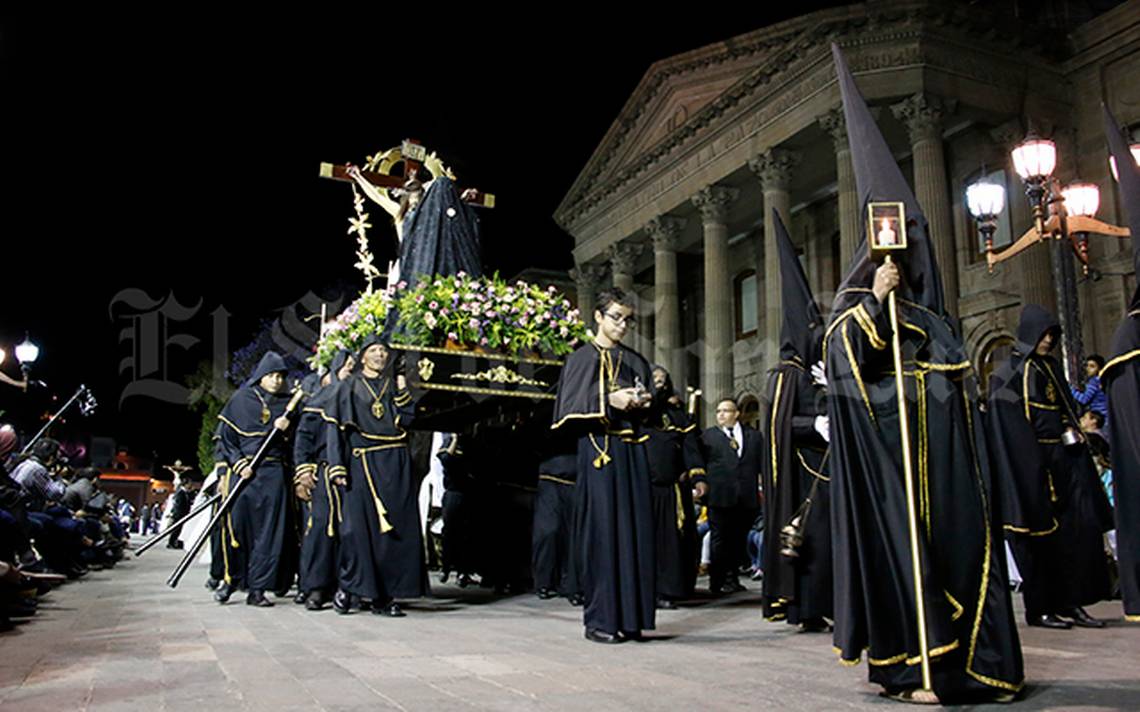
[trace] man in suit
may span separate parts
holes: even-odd
[[[701,439],[707,462],[707,475],[694,481],[698,497],[705,497],[708,507],[711,556],[709,590],[715,595],[746,590],[738,579],[738,568],[747,561],[746,545],[748,532],[756,517],[759,506],[759,477],[762,459],[762,440],[758,431],[739,424],[739,410],[734,398],[724,398],[718,402],[716,409],[717,426],[704,431]]]

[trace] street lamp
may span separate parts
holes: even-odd
[[[26,376],[31,367],[39,357],[40,350],[38,346],[32,342],[26,334],[24,341],[16,346],[15,352],[17,359],[21,365],[21,369]]]
[[[1014,168],[1025,184],[1025,192],[1033,212],[1034,226],[1001,253],[994,253],[992,237],[996,224],[996,217],[1004,207],[1004,190],[981,179],[967,188],[967,204],[985,240],[987,263],[991,274],[995,265],[1050,237],[1054,238],[1053,268],[1062,333],[1063,362],[1069,379],[1074,382],[1081,372],[1079,368],[1082,348],[1079,306],[1077,300],[1077,278],[1071,254],[1082,264],[1082,274],[1088,275],[1088,234],[1093,233],[1127,238],[1129,230],[1100,221],[1094,218],[1100,204],[1099,187],[1089,182],[1076,182],[1062,188],[1054,175],[1058,157],[1055,142],[1030,135],[1011,152]],[[1140,162],[1140,144],[1134,154]]]

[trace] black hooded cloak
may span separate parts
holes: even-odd
[[[815,418],[826,414],[825,392],[813,384],[809,369],[820,360],[824,325],[801,265],[779,214],[774,209],[775,237],[780,259],[783,317],[781,336],[780,362],[770,371],[768,387],[769,409],[762,416],[761,433],[767,440],[768,452],[763,460],[764,517],[768,528],[763,544],[763,565],[764,615],[771,620],[786,620],[792,624],[832,617],[832,590],[830,516],[830,479],[827,466],[827,444],[815,429]],[[804,539],[797,558],[782,556],[780,530],[799,513],[809,495],[812,499],[803,528]]]
[[[911,432],[928,647],[934,690],[943,702],[1019,691],[1023,683],[1023,663],[1007,585],[1002,534],[994,525],[984,440],[975,437],[976,406],[970,399],[970,365],[960,339],[945,316],[942,291],[932,244],[923,215],[862,98],[838,48],[833,46],[862,214],[871,201],[902,201],[906,206],[909,248],[899,260],[902,283],[897,291],[908,417]],[[866,649],[871,681],[893,691],[919,688],[922,683],[916,605],[890,324],[886,304],[880,304],[871,292],[876,266],[868,255],[866,234],[837,296],[824,343],[829,395],[835,646],[843,662],[856,664]]]
[[[1131,621],[1140,623],[1140,284],[1128,304],[1128,312],[1114,334],[1108,360],[1100,376],[1108,398],[1109,417],[1108,428],[1111,443],[1119,577],[1125,615]],[[1140,276],[1140,173],[1122,136],[1117,122],[1105,106],[1105,132],[1117,166],[1121,195],[1130,228],[1135,272]]]
[[[372,344],[383,343],[377,335],[366,340],[357,356],[357,368],[350,377],[337,385],[328,400],[316,406],[324,420],[334,426],[327,429],[326,456],[330,478],[346,477],[347,483],[339,494],[343,509],[340,523],[339,586],[343,591],[383,604],[391,600],[421,597],[429,593],[424,547],[418,507],[418,484],[412,474],[405,427],[414,419],[414,403],[407,389],[398,390],[394,371],[395,355],[391,356],[384,371],[373,379],[363,374],[363,354]]]
[[[682,405],[675,402],[676,394],[671,377],[667,375],[665,384],[654,393],[658,404],[652,416],[645,425],[649,438],[646,444],[650,477],[655,539],[657,597],[673,600],[691,596],[695,587],[698,551],[693,505],[691,478],[705,475],[704,462],[700,447],[700,432]]]
[[[1039,305],[1028,305],[1022,309],[1015,349],[1009,360],[998,369],[991,382],[989,422],[995,461],[1002,494],[1004,527],[1012,534],[1011,543],[1023,580],[1022,589],[1028,616],[1060,613],[1107,598],[1109,581],[1102,534],[1111,528],[1112,512],[1086,445],[1065,446],[1061,440],[1065,430],[1078,427],[1078,411],[1059,363],[1051,356],[1038,356],[1034,349],[1047,332],[1053,332],[1059,344],[1060,328],[1055,318]]]
[[[253,477],[236,500],[228,520],[232,534],[231,549],[239,549],[244,570],[236,569],[230,561],[228,582],[242,584],[252,591],[275,591],[287,588],[292,582],[295,539],[289,536],[292,510],[290,484],[292,480],[287,475],[290,451],[287,437],[277,437]],[[259,383],[264,375],[288,370],[280,354],[270,351],[265,354],[244,386],[233,394],[219,416],[219,448],[223,460],[230,465],[221,491],[228,492],[236,483],[241,471],[248,465],[274,426],[274,421],[283,414],[289,400],[288,393],[272,394],[264,390]]]

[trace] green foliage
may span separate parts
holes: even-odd
[[[188,379],[186,385],[190,392],[188,403],[191,409],[203,413],[198,436],[197,455],[199,467],[203,474],[209,473],[214,468],[214,448],[213,437],[217,427],[218,416],[235,389],[225,378],[215,378],[212,362],[203,360]]]

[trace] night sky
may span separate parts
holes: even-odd
[[[26,395],[0,387],[2,419],[34,432],[39,418],[83,382],[92,387],[102,406],[95,416],[69,426],[112,438],[143,456],[194,458],[199,419],[182,407],[142,395],[121,400],[133,372],[119,367],[133,353],[130,340],[120,342],[126,308],[124,289],[161,301],[171,295],[192,317],[172,324],[168,336],[185,335],[197,343],[167,348],[166,381],[180,382],[214,351],[213,314],[225,308],[230,352],[252,340],[259,323],[310,293],[326,297],[360,285],[346,224],[353,207],[349,186],[317,178],[319,161],[363,163],[365,156],[413,136],[440,153],[465,185],[496,193],[498,207],[482,216],[486,268],[509,276],[528,266],[568,270],[573,239],[554,224],[552,213],[652,62],[747,32],[826,3],[798,3],[776,10],[721,6],[710,12],[645,12],[648,19],[616,19],[579,5],[531,5],[509,14],[426,9],[422,15],[322,18],[278,12],[264,17],[94,17],[42,18],[39,23],[4,22],[0,29],[0,77],[4,99],[4,128],[0,133],[0,204],[5,304],[0,321],[0,344],[9,354],[3,370],[15,377],[14,346],[27,331],[43,350],[33,375],[48,385]],[[380,265],[394,255],[394,235],[383,211],[373,206],[372,248]]]

